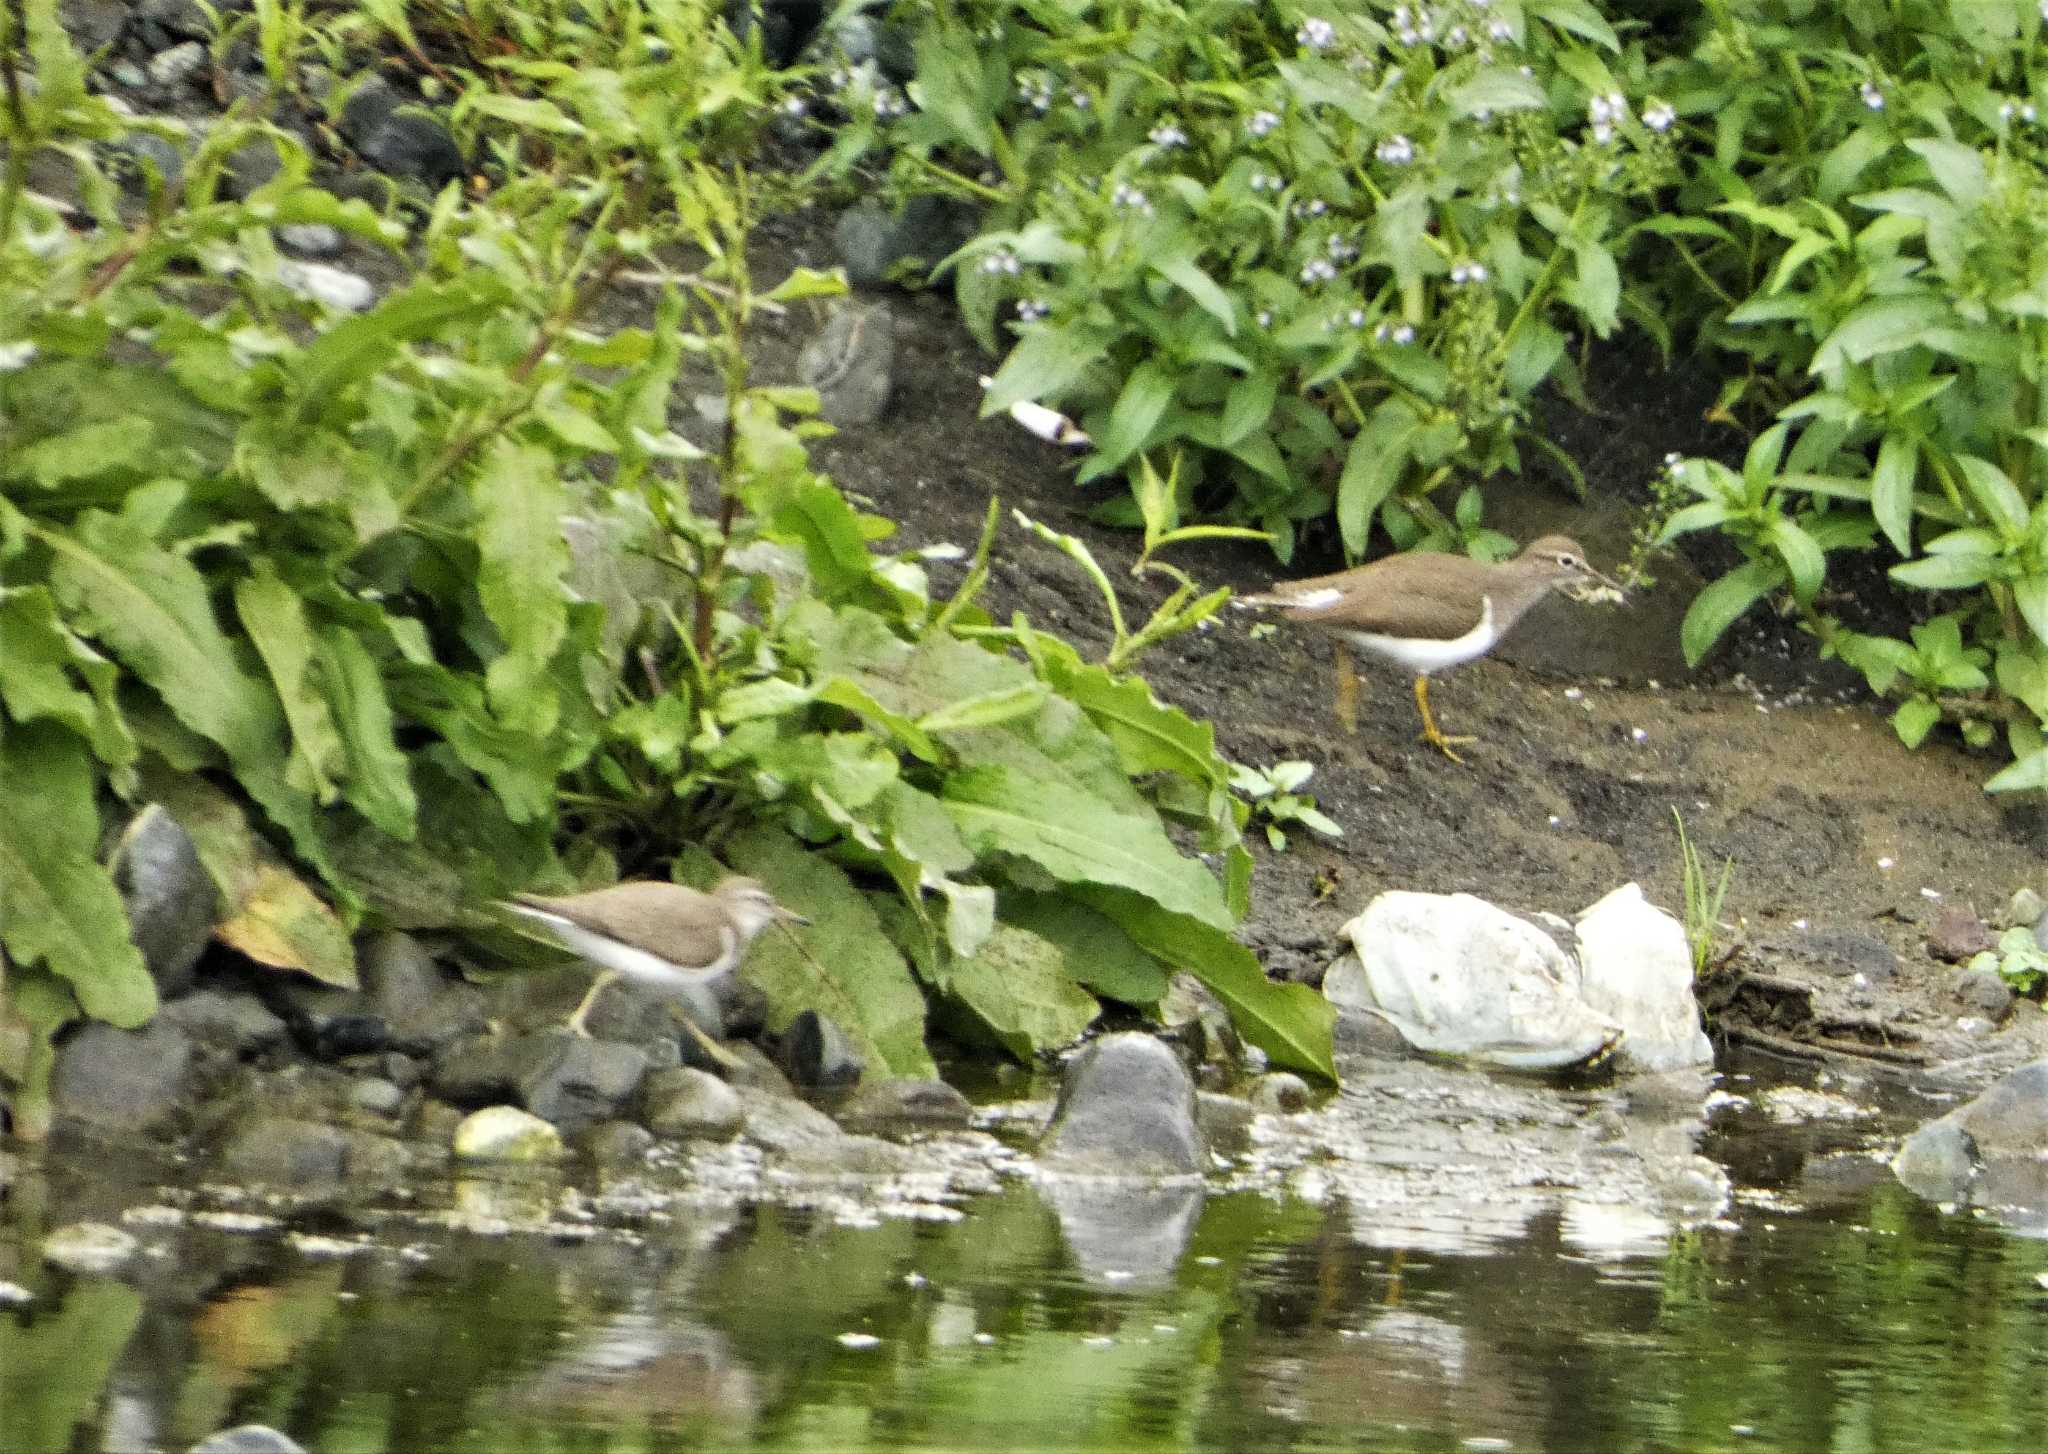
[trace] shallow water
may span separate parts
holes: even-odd
[[[2033,1450],[2048,1448],[2048,1242],[1919,1202],[1893,1184],[1876,1155],[1901,1122],[1868,1114],[1787,1126],[1755,1103],[1719,1116],[1703,1149],[1734,1175],[1737,1202],[1721,1223],[1682,1232],[1623,1217],[1549,1212],[1504,1238],[1496,1218],[1403,1238],[1355,1203],[1235,1193],[1158,1208],[1154,1236],[1118,1268],[1114,1248],[1076,1244],[1052,1204],[1022,1180],[967,1205],[965,1217],[856,1224],[781,1206],[726,1207],[578,1237],[409,1229],[365,1239],[359,1226],[243,1227],[234,1220],[130,1221],[147,1253],[119,1277],[74,1276],[37,1265],[32,1249],[48,1225],[79,1215],[78,1172],[16,1176],[0,1218],[0,1273],[33,1296],[0,1314],[0,1448],[11,1454],[90,1449],[175,1449],[228,1424],[268,1423],[322,1454],[758,1449],[1676,1450]]]

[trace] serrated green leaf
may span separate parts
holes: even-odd
[[[15,723],[26,724],[43,718],[64,724],[87,741],[104,764],[121,768],[135,761],[138,749],[117,703],[118,668],[71,633],[58,618],[55,600],[41,585],[0,592],[0,703]],[[88,690],[83,692],[71,681],[74,673],[85,680]]]
[[[1029,777],[1007,766],[981,766],[954,775],[946,782],[942,799],[966,841],[980,853],[1009,853],[1032,861],[1062,883],[1114,885],[1136,891],[1166,907],[1222,930],[1232,922],[1217,882],[1197,861],[1181,857],[1154,816],[1119,811],[1062,779]]]
[[[1042,323],[1025,333],[997,370],[984,397],[981,413],[984,417],[1005,410],[1020,400],[1056,404],[1099,360],[1106,338],[1102,330],[1069,322],[1057,324]]]
[[[1135,943],[1170,966],[1190,972],[1224,1003],[1243,1038],[1264,1051],[1274,1065],[1314,1075],[1333,1084],[1337,1080],[1332,1045],[1336,1008],[1305,984],[1279,984],[1267,979],[1255,955],[1224,933],[1130,893],[1082,887],[1074,895],[1116,923]]]
[[[976,953],[955,962],[948,974],[946,988],[999,1044],[1021,1060],[1071,1044],[1100,1014],[1099,1003],[1072,979],[1064,956],[1053,943],[1025,929],[1007,923],[998,924]]]
[[[54,489],[76,480],[98,478],[142,467],[154,443],[157,431],[149,418],[136,415],[127,415],[113,419],[91,423],[40,440],[17,452],[5,473],[12,478],[25,478],[46,489]]]
[[[270,560],[259,558],[251,575],[236,583],[234,594],[237,614],[270,675],[291,734],[293,752],[285,775],[295,786],[314,795],[322,804],[332,801],[337,791],[332,775],[344,765],[344,746],[314,676],[315,646],[301,597],[278,577]]]
[[[1079,705],[1113,742],[1124,771],[1133,778],[1161,770],[1207,786],[1222,786],[1227,780],[1227,768],[1217,750],[1213,725],[1160,702],[1143,678],[1135,676],[1118,677],[1100,665],[1085,662],[1070,644],[1048,642],[1038,658],[1048,681],[1061,696]]]
[[[809,927],[771,930],[756,941],[741,973],[769,996],[769,1028],[779,1032],[805,1007],[829,1016],[844,1031],[871,1068],[888,1075],[931,1079],[937,1073],[924,1044],[924,999],[906,962],[889,941],[871,904],[844,873],[779,830],[761,825],[738,834],[727,845],[731,867],[766,882],[779,901],[811,919]]]
[[[417,805],[408,759],[395,740],[396,724],[379,666],[355,631],[337,625],[320,632],[317,646],[326,691],[345,756],[347,771],[342,793],[357,811],[395,840],[410,841],[415,837]]]
[[[955,25],[939,22],[920,27],[915,42],[920,106],[945,126],[953,138],[984,157],[991,154],[995,145],[990,119],[994,109],[982,92],[981,54],[967,30]]]
[[[86,1014],[125,1028],[142,1025],[156,1012],[155,984],[129,935],[125,908],[109,874],[95,859],[100,824],[91,756],[83,739],[53,721],[9,725],[0,735],[0,922],[0,941],[11,958],[24,965],[40,964],[68,983]]]
[[[105,643],[134,676],[156,692],[181,722],[223,748],[239,768],[283,772],[284,724],[272,692],[240,668],[237,655],[215,619],[204,580],[189,561],[159,547],[129,521],[96,510],[81,514],[71,532],[39,531],[53,551],[52,584],[75,625]]]
[[[477,590],[487,614],[507,647],[486,669],[486,687],[493,710],[513,729],[541,737],[554,729],[561,705],[547,680],[549,663],[567,635],[567,598],[563,584],[570,558],[560,523],[569,503],[551,454],[501,436],[488,450],[470,488],[477,516],[476,541],[480,557]]]

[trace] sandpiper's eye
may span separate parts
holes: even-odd
[[[1573,569],[1580,568],[1582,564],[1577,557],[1569,553],[1561,553],[1558,558],[1560,566]]]

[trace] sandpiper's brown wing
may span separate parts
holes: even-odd
[[[1413,553],[1394,556],[1348,572],[1279,583],[1253,602],[1280,606],[1288,619],[1333,628],[1420,640],[1451,640],[1464,635],[1477,625],[1486,567],[1466,557]]]
[[[632,881],[570,897],[514,894],[516,902],[557,915],[582,928],[658,954],[682,965],[710,964],[719,959],[727,947],[724,935],[729,923],[722,909],[709,896],[683,886],[655,881]]]

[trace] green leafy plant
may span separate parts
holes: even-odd
[[[1668,106],[1643,96],[1638,61],[1588,0],[1398,6],[1363,0],[1261,9],[1223,0],[1135,4],[1125,0],[969,0],[895,7],[916,34],[917,81],[903,96],[870,68],[840,69],[831,96],[847,117],[820,169],[834,172],[883,147],[897,192],[948,194],[986,208],[982,232],[949,262],[964,317],[991,351],[1012,335],[985,407],[1037,399],[1076,415],[1093,440],[1081,481],[1129,472],[1137,499],[1105,504],[1102,515],[1129,524],[1146,514],[1142,456],[1165,449],[1181,454],[1176,506],[1266,531],[1285,559],[1301,525],[1333,514],[1346,551],[1361,554],[1377,521],[1398,535],[1440,525],[1431,493],[1456,476],[1518,467],[1523,447],[1553,448],[1525,425],[1529,397],[1548,378],[1572,384],[1571,333],[1610,334],[1626,313],[1656,326],[1624,289],[1618,258],[1634,213],[1671,175]]]
[[[1785,592],[1825,649],[1864,671],[1875,691],[1908,693],[1894,720],[1901,738],[1916,745],[1940,717],[1957,721],[1972,742],[1989,743],[2001,727],[2014,762],[1986,784],[1995,791],[2048,786],[2048,383],[2048,285],[2039,220],[2048,206],[2041,43],[2048,19],[2022,0],[1953,7],[1880,0],[1814,6],[1786,0],[1719,0],[1687,54],[1653,73],[1683,116],[1712,121],[1714,152],[1687,158],[1684,225],[1663,230],[1686,264],[1674,307],[1747,365],[1722,398],[1765,403],[1780,420],[1757,438],[1739,478],[1709,460],[1682,463],[1685,482],[1700,498],[1671,517],[1666,536],[1712,526],[1735,538],[1748,560],[1703,593],[1684,625],[1687,656],[1696,661],[1753,602]],[[1913,591],[1941,592],[1942,615],[1905,641],[1854,632],[1822,596],[1831,554],[1871,548],[1897,555],[1890,578]]]
[[[581,65],[505,66],[464,78],[451,115],[499,180],[488,197],[447,189],[417,227],[310,185],[311,158],[288,132],[232,117],[199,130],[182,192],[124,204],[94,154],[139,125],[93,96],[49,0],[0,9],[0,628],[0,935],[10,960],[0,1058],[31,1131],[53,1032],[80,1014],[134,1026],[155,1002],[100,849],[105,824],[155,802],[190,832],[223,900],[219,936],[263,961],[352,984],[351,931],[363,921],[484,932],[483,904],[517,887],[603,880],[707,846],[808,909],[820,927],[754,956],[779,1024],[807,1005],[832,1012],[883,1070],[923,1072],[927,995],[1019,1055],[1068,1041],[1095,1017],[1099,994],[1148,1006],[1176,967],[1202,975],[1276,1061],[1330,1074],[1326,1007],[1293,987],[1272,986],[1230,934],[1249,892],[1242,816],[1209,728],[1159,704],[1121,662],[1215,606],[1184,599],[1127,641],[1112,670],[1018,620],[999,628],[975,604],[995,537],[995,510],[962,590],[936,601],[916,560],[871,550],[890,530],[809,469],[815,395],[750,382],[745,338],[756,316],[841,287],[805,270],[757,293],[745,258],[758,185],[737,162],[773,97],[755,58],[714,25],[703,0],[615,0]],[[276,251],[274,227],[323,221],[388,254],[403,282],[353,314]],[[707,446],[670,425],[671,398],[692,359],[723,387],[726,422]],[[629,267],[670,279],[649,326],[599,322],[594,302]],[[278,176],[244,198],[221,193],[222,158],[252,141],[276,150]],[[26,186],[30,156],[68,165],[76,200]],[[1222,875],[1174,847],[1165,820],[1186,820]],[[677,247],[703,260],[686,276],[663,265]]]
[[[1996,948],[1980,952],[1970,960],[1968,968],[1996,970],[2019,994],[2032,994],[2048,983],[2048,952],[2042,949],[2029,926],[2019,925],[2008,929],[2002,934]]]
[[[1302,761],[1283,761],[1265,769],[1242,764],[1231,764],[1231,785],[1249,801],[1253,818],[1261,822],[1269,843],[1275,851],[1285,851],[1287,844],[1286,825],[1297,824],[1327,838],[1342,837],[1342,828],[1319,810],[1314,797],[1297,791],[1313,776],[1313,765]]]
[[[1715,965],[1717,947],[1722,928],[1721,912],[1734,867],[1733,857],[1725,859],[1717,879],[1712,877],[1688,834],[1681,814],[1674,808],[1673,815],[1680,848],[1681,887],[1685,931],[1696,977]]]

